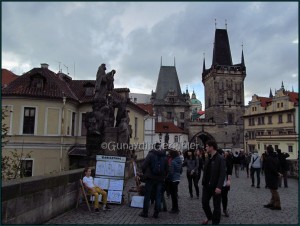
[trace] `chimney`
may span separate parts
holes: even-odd
[[[48,68],[49,65],[46,63],[41,63],[41,68],[49,69]]]

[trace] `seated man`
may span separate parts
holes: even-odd
[[[83,179],[84,186],[88,188],[88,193],[93,195],[95,196],[94,205],[95,212],[99,212],[99,194],[103,195],[102,196],[103,208],[103,210],[108,210],[112,209],[107,205],[107,192],[106,192],[102,189],[94,184],[94,181],[92,176],[91,175],[91,169],[88,167],[87,166],[84,170],[85,176]]]

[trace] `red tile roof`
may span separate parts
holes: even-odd
[[[34,68],[21,76],[19,76],[6,87],[2,91],[2,96],[25,96],[45,98],[61,98],[65,95],[67,99],[71,99],[80,103],[92,103],[94,95],[86,96],[86,87],[95,87],[95,80],[73,80],[68,76],[62,73],[57,74],[50,70],[46,68]],[[44,84],[43,88],[36,88],[30,85],[34,76],[38,76],[44,78]],[[127,88],[120,88],[115,90],[113,93],[113,97],[120,100],[124,98],[118,93],[124,92],[130,90]],[[145,110],[139,109],[143,111]]]
[[[19,76],[10,71],[6,69],[2,69],[2,74],[1,72],[2,80],[2,85],[3,89],[5,87],[11,82],[18,78]]]
[[[262,97],[258,97],[260,96],[256,97],[260,100],[262,108],[263,107],[267,107],[269,103],[273,102],[272,101],[272,98]]]
[[[294,103],[295,106],[298,106],[299,104],[298,93],[294,92],[285,91],[287,92],[285,93],[289,96],[289,100]]]
[[[185,133],[184,130],[183,130],[175,125],[171,122],[158,122],[156,123],[155,124],[155,133],[167,133],[165,132],[172,133]]]
[[[46,68],[33,68],[33,69],[19,77],[10,83],[7,87],[2,90],[2,96],[28,96],[32,97],[55,98],[61,98],[65,95],[68,99],[72,99],[77,101],[78,99],[70,87],[70,84],[63,79],[57,74]],[[44,86],[41,88],[32,87],[31,83],[34,76],[38,76],[44,79]]]
[[[153,105],[151,104],[138,103],[140,104],[136,104],[141,108],[145,110],[145,111],[149,113],[149,115],[153,116],[154,111],[153,110]]]

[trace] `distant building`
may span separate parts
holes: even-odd
[[[179,151],[183,151],[184,149],[184,145],[189,143],[188,142],[188,133],[183,130],[171,122],[157,122],[155,125],[155,140],[160,142],[162,145],[162,147],[165,143],[167,138],[168,147]]]
[[[151,98],[151,102],[153,105],[154,112],[157,118],[157,122],[171,122],[182,129],[187,133],[189,126],[190,115],[189,110],[189,97],[181,92],[180,84],[179,81],[175,65],[173,66],[163,66],[161,65],[159,73],[157,82],[156,91],[152,93]]]
[[[2,69],[2,88],[8,87],[7,86],[8,84],[18,78],[19,76],[14,74],[14,73],[6,69]]]
[[[149,94],[134,93],[130,93],[129,96],[129,97],[132,102],[137,104],[138,103],[143,103],[147,104],[151,103],[151,95]]]
[[[247,150],[252,151],[256,148],[262,154],[268,145],[272,145],[276,151],[276,149],[280,149],[284,152],[289,153],[290,157],[289,159],[297,159],[299,150],[298,135],[299,132],[298,127],[299,122],[298,119],[298,110],[299,104],[298,93],[285,90],[282,83],[281,89],[277,90],[273,96],[271,89],[269,97],[262,97],[255,94],[252,98],[245,110],[244,119],[245,134],[247,134],[246,147]]]
[[[190,117],[191,121],[195,121],[199,119],[200,119],[201,116],[206,112],[202,111],[202,105],[201,101],[196,98],[196,95],[194,91],[193,90],[192,96],[189,102],[190,104]]]

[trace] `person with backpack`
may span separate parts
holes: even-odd
[[[249,164],[250,173],[252,181],[252,183],[251,187],[254,187],[255,185],[255,181],[254,176],[255,172],[257,176],[257,188],[260,188],[260,179],[261,163],[261,159],[259,155],[257,150],[254,150],[254,152],[251,158],[251,160]]]
[[[146,157],[142,165],[142,171],[145,176],[145,191],[143,207],[143,211],[138,215],[145,218],[148,217],[148,212],[150,203],[150,199],[151,193],[154,188],[155,192],[155,208],[153,216],[154,218],[158,218],[159,213],[161,209],[161,203],[162,187],[168,171],[168,165],[165,151],[160,149],[160,143],[156,143],[155,148],[150,151]]]

